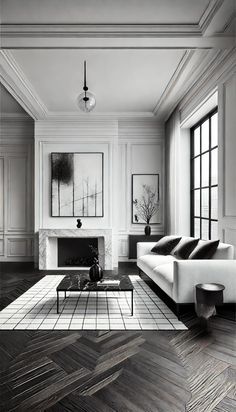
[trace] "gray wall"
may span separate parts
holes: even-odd
[[[33,261],[34,235],[33,181],[33,153],[34,123],[2,85],[0,89],[1,97],[1,112],[0,135],[0,261]]]

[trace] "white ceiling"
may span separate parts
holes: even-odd
[[[16,50],[11,52],[26,77],[33,87],[37,95],[47,108],[49,112],[78,112],[77,97],[83,90],[83,61],[87,60],[87,81],[89,89],[95,94],[97,102],[95,112],[151,112],[162,94],[181,59],[184,52],[179,50],[88,50]]]
[[[87,59],[88,71],[88,87],[96,96],[97,103],[94,113],[111,114],[153,114],[166,117],[210,63],[217,55],[234,44],[227,35],[234,24],[236,12],[236,0],[5,0],[0,0],[2,25],[2,50],[0,57],[3,69],[0,68],[4,84],[30,115],[36,119],[54,115],[78,115],[79,111],[76,100],[83,88],[83,61]]]
[[[14,23],[23,24],[33,24],[60,23],[64,24],[83,23],[96,24],[132,23],[136,24],[140,23],[144,24],[151,23],[160,24],[169,23],[198,23],[210,0],[109,0],[11,0],[2,0],[2,23],[10,24]]]

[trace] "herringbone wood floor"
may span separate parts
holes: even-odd
[[[235,356],[236,342],[236,323],[215,317],[211,322],[211,332],[206,333],[191,316],[187,321],[190,331],[136,332],[93,332],[31,331],[2,331],[0,338],[0,361],[1,365],[0,386],[0,411],[50,411],[54,412],[71,411],[105,412],[109,411],[166,412],[185,411],[208,412],[230,412],[236,410],[236,363]],[[27,272],[7,272],[1,274],[1,309],[34,284],[44,274],[30,270]],[[136,273],[136,268],[126,267],[127,273]],[[126,270],[123,266],[122,273]]]

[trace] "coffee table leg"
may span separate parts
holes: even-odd
[[[131,316],[133,316],[133,289],[131,292]]]
[[[57,314],[59,314],[59,293],[57,290]]]

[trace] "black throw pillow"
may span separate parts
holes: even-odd
[[[189,259],[211,259],[214,254],[216,251],[219,244],[219,240],[215,241],[206,241],[202,244],[197,247],[196,248],[191,254],[189,257]]]
[[[174,249],[181,239],[181,237],[169,236],[164,236],[166,237],[161,238],[151,250],[153,252],[162,255],[169,255],[173,249]]]
[[[189,239],[191,240],[186,240],[184,243],[178,246],[177,247],[174,253],[175,256],[180,259],[187,259],[189,256],[193,251],[197,245],[199,241],[199,239]]]

